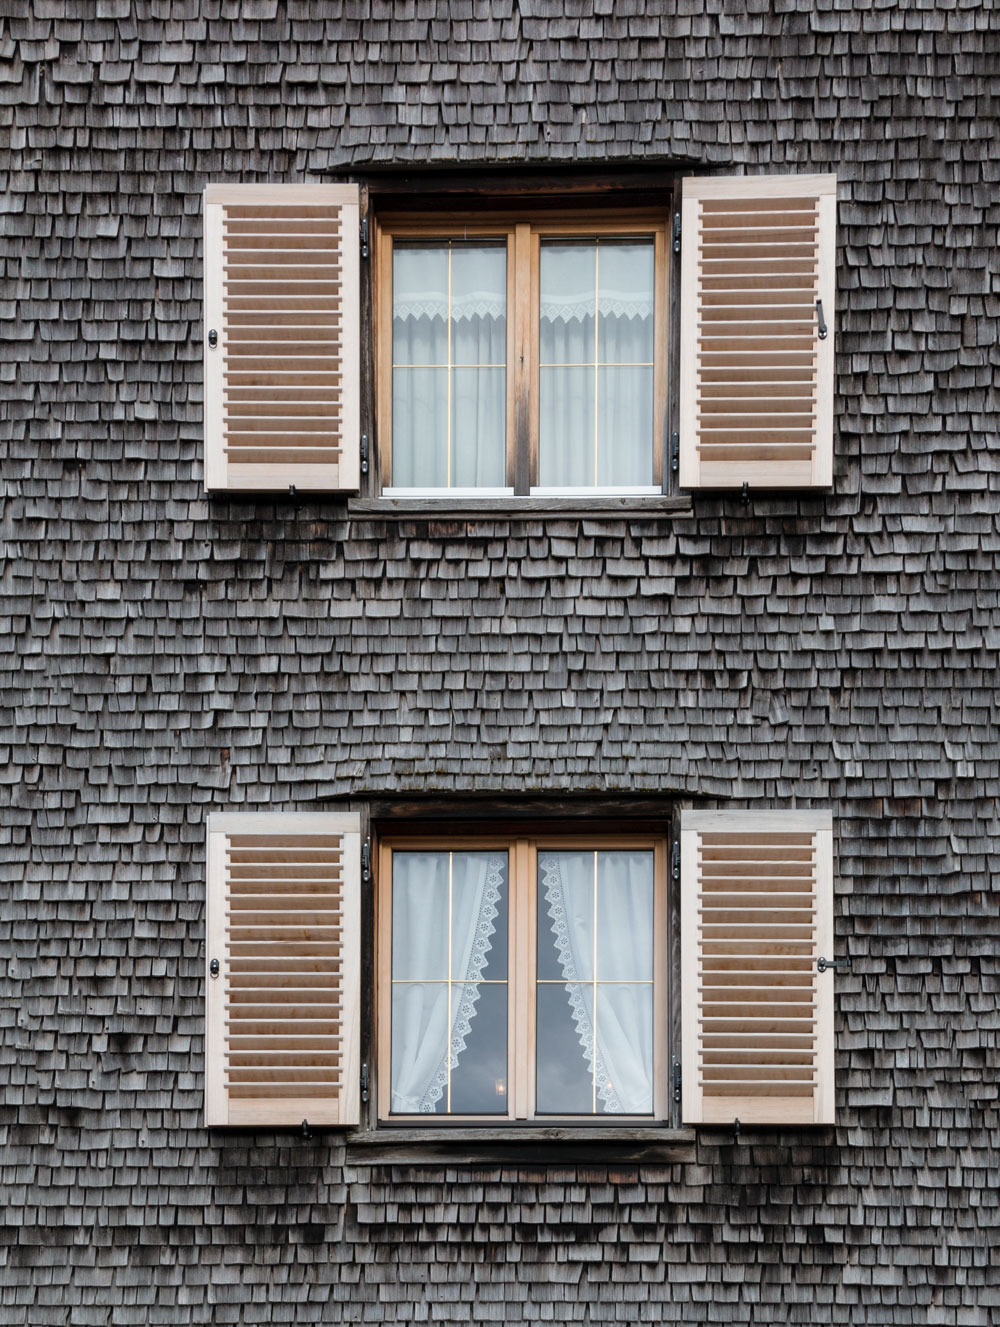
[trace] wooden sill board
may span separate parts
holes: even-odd
[[[644,496],[586,497],[523,497],[467,498],[460,499],[432,498],[398,499],[394,498],[352,499],[348,502],[348,517],[379,517],[385,519],[423,517],[467,518],[477,516],[514,516],[528,518],[552,515],[591,518],[606,516],[690,516],[693,512],[691,497]]]

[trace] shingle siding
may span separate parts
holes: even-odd
[[[100,0],[94,5],[0,3],[0,166],[3,170],[3,507],[1,944],[10,955],[1,1002],[0,1321],[11,1324],[417,1322],[941,1324],[988,1327],[998,1313],[998,856],[997,646],[1000,641],[999,54],[989,6],[732,6],[706,2],[305,4],[294,0]],[[332,798],[456,791],[661,793],[835,809],[838,859],[836,934],[853,967],[837,976],[839,1124],[834,1132],[704,1131],[693,1163],[634,1166],[348,1166],[338,1138],[206,1133],[201,1127],[204,819],[209,809],[311,809]],[[201,494],[201,190],[208,179],[312,179],[373,164],[653,161],[742,170],[837,170],[840,183],[835,495],[694,499],[694,517],[400,522],[348,517],[336,501],[208,500]]]

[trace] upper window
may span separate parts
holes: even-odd
[[[549,221],[447,225],[386,220],[381,227],[377,303],[379,377],[378,414],[383,492],[393,495],[447,491],[492,494],[656,493],[661,490],[666,406],[667,243],[663,214],[646,218],[588,217],[587,222]]]
[[[580,837],[481,841],[396,841],[384,847],[379,869],[380,1113],[383,1118],[419,1116],[535,1118],[660,1117],[665,1113],[666,981],[666,844],[657,838],[593,838]]]

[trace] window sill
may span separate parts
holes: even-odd
[[[425,518],[515,517],[534,518],[547,516],[593,518],[625,516],[692,515],[692,502],[690,496],[640,495],[595,496],[591,497],[511,496],[449,498],[445,497],[352,499],[348,503],[348,516],[355,517],[392,519]]]
[[[400,1128],[390,1127],[346,1134],[347,1164],[478,1164],[484,1162],[547,1164],[579,1163],[606,1164],[695,1161],[695,1130],[645,1126],[597,1127],[529,1126],[497,1128]]]

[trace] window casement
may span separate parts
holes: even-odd
[[[389,496],[652,494],[662,491],[667,389],[668,215],[591,212],[539,220],[380,217],[377,236],[376,311],[378,384],[377,413],[383,495]]]
[[[363,882],[360,815],[336,813],[212,813],[207,832],[205,1121],[210,1126],[331,1127],[466,1124],[485,1128],[573,1125],[666,1126],[677,1115],[671,1061],[683,1064],[681,1123],[821,1125],[834,1123],[833,826],[829,811],[698,810],[680,812],[677,897],[668,900],[668,837],[649,832],[593,833],[565,823],[546,833],[383,832]],[[679,965],[671,966],[667,906],[679,910]],[[370,887],[374,932],[362,928],[362,898]],[[373,1009],[373,1023],[362,1028],[362,1007]],[[362,1065],[362,1036],[373,1050]],[[370,975],[362,1005],[362,966]]]
[[[378,890],[378,1106],[382,1121],[423,1120],[662,1120],[667,1117],[667,1051],[666,839],[651,836],[575,836],[391,839],[380,846]]]

